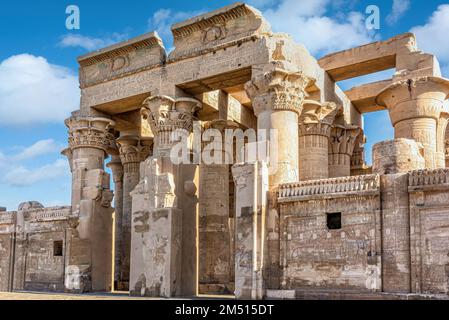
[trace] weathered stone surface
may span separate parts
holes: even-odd
[[[116,289],[129,290],[131,295],[158,297],[194,296],[200,293],[235,293],[236,298],[257,299],[267,298],[288,299],[322,298],[401,299],[438,298],[449,293],[449,168],[449,101],[449,81],[442,78],[436,57],[420,51],[413,34],[403,34],[390,39],[330,54],[318,61],[288,35],[274,33],[259,11],[243,3],[237,3],[172,26],[175,47],[168,58],[158,34],[150,33],[80,57],[81,107],[66,122],[69,132],[68,148],[63,151],[69,162],[72,175],[72,207],[46,208],[35,202],[23,203],[16,213],[0,208],[0,291],[29,290],[83,292],[111,290],[113,281]],[[373,168],[365,163],[365,137],[363,113],[388,109],[395,133],[395,140],[382,142],[373,147]],[[207,129],[222,134],[225,129],[251,129],[256,140],[240,146],[235,142],[231,153],[222,142],[211,143],[215,148],[210,154],[222,159],[245,155],[238,163],[206,163],[199,155],[209,144],[204,133]],[[367,84],[343,92],[335,82],[395,67],[393,78]],[[185,150],[183,163],[173,163],[171,152]],[[111,178],[105,170],[105,159],[113,156],[108,165],[113,175],[115,198],[111,190]],[[268,157],[257,159],[259,148],[271,149]]]

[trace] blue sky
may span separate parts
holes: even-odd
[[[222,0],[216,1],[204,0],[188,1],[128,0],[124,5],[123,1],[109,0],[37,1],[24,0],[20,1],[2,1],[0,8],[0,105],[0,205],[14,210],[21,201],[38,200],[47,206],[70,204],[70,176],[66,159],[58,154],[66,143],[67,135],[63,120],[74,110],[78,108],[79,92],[77,85],[77,56],[101,47],[151,31],[156,30],[160,33],[167,48],[172,48],[169,26],[197,14],[216,9],[234,2]],[[271,23],[274,31],[291,33],[297,41],[306,45],[316,57],[335,51],[390,37],[411,30],[418,34],[418,45],[425,51],[437,54],[445,76],[449,76],[449,4],[438,0],[419,1],[401,0],[250,0],[249,3],[259,8]],[[365,128],[368,139],[367,151],[371,150],[372,144],[393,137],[387,113],[374,113],[365,116]],[[381,27],[375,32],[367,31],[364,22],[366,18],[365,10],[368,5],[378,5],[381,15]],[[76,4],[81,10],[81,30],[71,31],[66,29],[66,6]],[[386,72],[340,83],[344,90],[361,82],[381,80],[390,76],[391,72]]]

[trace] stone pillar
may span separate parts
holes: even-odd
[[[235,265],[230,266],[231,256],[230,250],[232,237],[230,233],[230,165],[225,162],[226,156],[226,151],[233,151],[232,149],[227,150],[224,143],[225,131],[228,129],[239,129],[238,125],[231,121],[221,120],[214,120],[204,124],[204,130],[212,130],[207,132],[214,136],[220,134],[222,138],[222,142],[218,146],[215,140],[208,142],[203,142],[203,146],[202,150],[206,151],[208,146],[214,145],[214,152],[219,152],[223,162],[219,163],[207,164],[203,163],[199,165],[200,179],[199,199],[200,219],[199,229],[200,281],[200,293],[230,293],[234,291],[233,287],[234,279],[230,277],[233,272],[229,269]],[[212,159],[216,154],[211,154]]]
[[[329,140],[331,131],[331,127],[335,118],[337,111],[337,107],[335,103],[322,103],[310,100],[305,100],[303,112],[300,118],[299,133],[299,178],[301,181],[325,179],[329,178]]]
[[[424,149],[424,156],[426,160],[426,168],[431,169],[439,168],[443,165],[442,160],[442,156],[438,157],[437,151],[442,152],[441,148],[443,143],[444,135],[438,134],[438,128],[441,117],[444,102],[448,96],[449,92],[449,81],[441,78],[433,77],[424,77],[400,81],[394,83],[385,89],[377,96],[376,101],[379,105],[387,107],[395,130],[395,138],[401,138],[412,139],[422,144]]]
[[[114,253],[115,257],[114,258],[115,263],[114,268],[114,286],[117,291],[119,289],[118,284],[120,277],[121,255],[122,233],[123,206],[123,181],[124,171],[120,156],[114,154],[111,161],[107,165],[112,171],[115,188],[114,197],[115,225],[115,232],[114,239],[115,237]]]
[[[254,112],[258,119],[258,125],[259,137],[261,134],[261,130],[266,130],[266,139],[270,140],[270,130],[277,130],[277,141],[270,141],[271,147],[275,147],[277,152],[277,162],[270,164],[270,186],[276,186],[283,183],[294,182],[298,181],[299,176],[298,171],[299,166],[298,162],[299,138],[298,127],[299,117],[303,108],[303,104],[306,94],[305,89],[311,80],[300,73],[289,72],[281,69],[275,69],[266,73],[257,75],[249,82],[244,86],[247,92],[252,101]]]
[[[266,164],[261,162],[241,164],[234,165],[232,169],[236,188],[235,259],[235,293],[236,299],[249,299],[258,300],[264,298],[265,286],[263,276],[264,259],[265,249],[264,245],[265,239],[265,223],[267,207],[267,193],[269,189],[268,182],[268,170]]]
[[[351,176],[367,175],[372,173],[372,168],[367,165],[365,157],[365,147],[367,139],[362,129],[362,131],[357,138],[353,154],[351,158]]]
[[[263,143],[265,139],[270,150],[269,177],[270,194],[274,195],[276,186],[284,183],[295,182],[299,180],[299,117],[303,108],[303,103],[306,96],[306,88],[312,80],[301,73],[287,71],[276,67],[272,70],[267,69],[265,73],[255,72],[252,80],[245,85],[245,89],[253,104],[254,112],[257,117],[258,141]],[[278,288],[280,284],[281,269],[280,271],[279,216],[275,196],[270,202],[266,219],[260,233],[254,233],[255,237],[248,250],[252,251],[262,239],[269,238],[266,242],[261,242],[264,246],[261,251],[265,257],[262,277],[267,288]],[[236,251],[235,263],[236,263],[236,292],[241,292],[243,283],[237,281],[239,277],[237,271],[239,262]],[[245,195],[239,195],[240,189],[236,187],[236,199]],[[240,221],[236,215],[236,229]],[[244,297],[251,297],[245,293]],[[277,134],[273,136],[271,131]],[[268,197],[268,193],[263,196]]]
[[[445,154],[446,168],[449,168],[449,140],[446,140],[445,145]]]
[[[120,278],[117,284],[119,290],[129,290],[130,255],[131,245],[131,226],[132,200],[131,193],[139,182],[140,176],[140,163],[150,156],[152,149],[152,141],[139,138],[138,136],[129,135],[125,135],[116,140],[120,147],[120,156],[123,167],[123,191],[121,228],[120,269]]]
[[[112,212],[111,203],[113,194],[110,188],[110,177],[104,170],[104,160],[109,151],[115,148],[114,137],[111,131],[114,122],[108,119],[73,116],[65,122],[69,130],[69,148],[62,153],[68,156],[72,173],[72,213],[74,217],[72,228],[68,230],[66,247],[67,255],[65,282],[66,291],[75,292],[106,291],[111,290],[112,277],[111,273],[112,265]]]
[[[198,275],[197,233],[196,190],[194,179],[196,166],[177,165],[172,162],[170,156],[171,150],[177,143],[180,137],[171,134],[178,130],[187,136],[192,132],[194,114],[201,105],[197,100],[189,98],[182,98],[174,99],[164,96],[146,98],[143,104],[142,114],[148,121],[155,136],[154,155],[146,160],[141,166],[141,181],[132,193],[133,201],[132,241],[130,289],[131,295],[162,297],[168,298],[182,295],[189,296],[197,294]]]
[[[351,175],[351,157],[352,157],[358,135],[361,133],[361,128],[354,126],[350,126],[334,125],[332,128],[331,133],[329,151],[329,178],[346,177]]]
[[[448,126],[449,120],[449,112],[446,108],[441,114],[437,124],[437,139],[436,164],[436,168],[446,168],[446,134]]]

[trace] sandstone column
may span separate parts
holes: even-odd
[[[123,167],[123,200],[121,234],[121,250],[120,259],[121,263],[120,270],[120,279],[118,282],[118,290],[129,290],[130,255],[131,241],[131,226],[132,200],[131,193],[139,182],[140,176],[140,163],[146,159],[151,154],[152,140],[145,140],[133,135],[125,135],[116,140],[120,147],[120,156]]]
[[[225,162],[226,156],[226,151],[234,152],[232,148],[227,150],[224,143],[225,135],[227,129],[239,129],[238,125],[231,121],[221,120],[214,120],[204,124],[204,130],[208,137],[212,140],[212,136],[218,135],[222,137],[221,144],[215,141],[203,142],[203,152],[206,152],[212,144],[214,147],[214,152],[220,153],[222,163],[213,163],[209,164],[201,163],[199,167],[200,177],[199,203],[200,213],[199,238],[200,252],[200,287],[201,293],[228,293],[233,292],[233,287],[234,279],[229,277],[232,273],[230,269],[235,267],[230,265],[231,257],[230,247],[232,238],[230,234],[230,165]],[[216,154],[210,154],[212,159]]]
[[[445,145],[445,156],[446,164],[446,168],[449,168],[449,140],[446,140]]]
[[[119,289],[118,286],[118,282],[120,278],[121,255],[122,231],[123,207],[123,181],[124,171],[122,163],[119,155],[114,155],[110,161],[107,166],[112,170],[114,183],[115,184],[114,193],[114,200],[115,222],[115,258],[114,283],[115,289]]]
[[[370,173],[370,167],[366,165],[365,156],[365,146],[367,139],[363,131],[363,129],[356,140],[353,154],[351,158],[351,176],[365,175]]]
[[[335,118],[337,111],[337,107],[335,103],[322,103],[311,100],[305,100],[303,112],[300,118],[299,133],[299,177],[300,181],[326,179],[329,177],[329,140],[331,131],[331,127]]]
[[[277,161],[270,164],[270,186],[276,186],[283,183],[294,182],[298,181],[299,176],[298,171],[298,160],[299,141],[298,126],[299,116],[302,112],[303,104],[306,94],[305,89],[311,80],[302,74],[288,71],[277,68],[269,72],[257,75],[249,82],[244,86],[247,92],[252,101],[255,114],[258,119],[258,133],[260,137],[262,130],[266,130],[266,138],[270,143],[272,147],[276,147],[277,155]],[[277,131],[277,141],[270,141],[270,131],[273,129]]]
[[[266,287],[275,288],[279,287],[281,273],[279,259],[279,216],[275,199],[275,188],[280,184],[299,181],[299,159],[298,155],[299,147],[299,117],[302,111],[304,100],[306,96],[306,88],[312,80],[298,72],[290,72],[276,67],[263,73],[258,72],[253,75],[253,79],[245,85],[246,92],[251,99],[258,122],[258,144],[265,141],[270,149],[269,178],[269,186],[272,197],[266,215],[262,207],[242,208],[243,212],[239,213],[238,204],[235,219],[236,231],[235,242],[236,249],[235,264],[236,292],[240,292],[240,298],[258,298],[264,291]],[[241,257],[237,256],[243,251],[248,252],[259,252],[252,261],[252,268],[239,267]],[[242,279],[248,279],[255,275],[255,271],[260,281],[252,281],[253,290],[251,295]],[[245,201],[245,191],[236,185],[235,202]],[[253,220],[254,227],[244,231],[248,216]],[[259,224],[252,212],[261,209]],[[264,203],[269,193],[263,193]],[[246,235],[254,241],[247,242]],[[237,173],[233,168],[235,182]],[[268,238],[266,242],[260,240]],[[241,238],[244,233],[246,238]]]
[[[237,299],[251,299],[256,300],[263,299],[265,290],[264,277],[264,263],[265,247],[264,243],[266,240],[264,236],[265,222],[267,207],[267,193],[269,189],[268,182],[268,170],[265,163],[260,162],[240,164],[234,165],[232,169],[236,188],[236,194],[235,255],[235,295]]]
[[[401,138],[412,139],[423,144],[424,150],[424,155],[426,162],[426,168],[433,169],[443,167],[442,158],[437,156],[438,149],[442,147],[442,140],[445,137],[438,134],[437,126],[440,121],[444,102],[447,98],[449,93],[449,81],[445,79],[434,77],[423,77],[400,81],[394,83],[382,91],[376,98],[377,103],[388,108],[393,125],[395,129],[395,138]]]
[[[109,150],[115,148],[114,139],[111,129],[115,123],[109,119],[74,116],[65,122],[69,130],[69,148],[62,153],[68,156],[72,173],[72,214],[78,218],[73,221],[72,228],[68,231],[67,256],[65,282],[66,290],[75,292],[106,291],[111,290],[112,248],[112,209],[110,205],[114,194],[110,191],[110,177],[104,170],[104,161]]]
[[[179,141],[179,133],[183,137],[190,135],[193,127],[194,114],[201,106],[198,100],[187,98],[174,99],[164,96],[155,96],[144,100],[142,114],[148,121],[154,134],[154,153],[152,157],[147,159],[141,167],[141,181],[133,193],[132,243],[130,290],[132,295],[167,297],[195,295],[197,291],[197,263],[198,259],[197,250],[197,213],[194,208],[195,186],[189,171],[192,167],[181,165],[175,165],[170,157],[171,150]],[[193,204],[188,207],[187,202]],[[177,136],[171,135],[176,132]]]
[[[358,135],[362,132],[360,128],[355,126],[341,125],[336,125],[332,126],[329,149],[329,177],[331,178],[351,176],[351,160]]]

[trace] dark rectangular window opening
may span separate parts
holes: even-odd
[[[338,230],[342,228],[341,217],[342,216],[341,212],[337,213],[328,213],[327,216],[327,226],[329,230]]]
[[[54,257],[62,257],[63,255],[63,241],[54,241],[53,246],[53,251]]]

